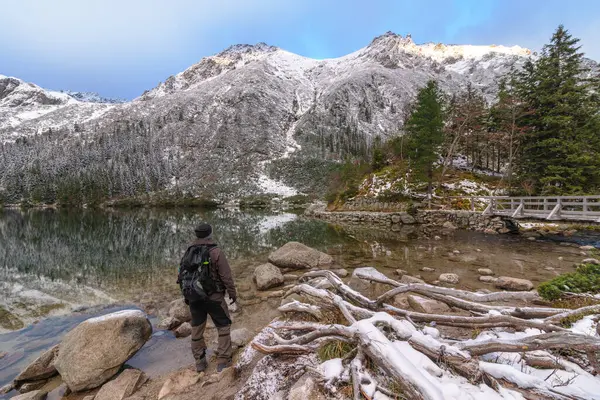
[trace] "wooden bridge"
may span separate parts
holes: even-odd
[[[486,203],[483,215],[497,215],[508,216],[514,218],[526,218],[550,220],[566,220],[600,222],[600,195],[595,196],[571,196],[527,197],[492,196],[484,197],[469,197],[471,204],[471,210],[476,212],[476,204]]]

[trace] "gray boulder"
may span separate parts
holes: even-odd
[[[476,271],[481,275],[493,275],[495,274],[492,269],[486,268],[480,268]]]
[[[60,350],[54,365],[64,381],[72,391],[76,392],[95,388],[103,384],[116,374],[124,363],[142,347],[150,337],[152,333],[152,327],[145,314],[138,310],[124,310],[84,321],[66,335],[60,344]]]
[[[239,328],[241,329],[236,329],[232,331],[231,332],[231,337],[232,345],[235,347],[242,347],[245,345],[252,339],[253,335],[251,331],[246,328]]]
[[[417,222],[415,218],[411,215],[407,213],[404,213],[400,215],[401,222],[404,224],[414,224]]]
[[[493,283],[497,282],[498,278],[488,275],[484,275],[479,277],[479,281],[486,283]]]
[[[589,264],[600,265],[600,261],[598,259],[592,258],[587,258],[582,261],[582,263],[587,264]]]
[[[320,392],[319,387],[316,381],[307,373],[306,373],[294,384],[290,390],[287,400],[326,400],[326,397]]]
[[[141,371],[136,369],[127,369],[114,379],[104,384],[95,396],[94,400],[121,400],[130,396],[140,388],[149,378]]]
[[[191,314],[189,308],[189,306],[185,304],[185,302],[183,298],[172,301],[169,306],[168,316],[174,318],[178,320],[182,323],[191,321]]]
[[[253,278],[257,286],[258,290],[265,290],[282,285],[284,282],[284,278],[279,268],[274,265],[270,263],[266,263],[259,266],[255,269]]]
[[[498,278],[498,279],[495,283],[496,288],[508,290],[513,291],[528,291],[533,289],[533,283],[529,280],[503,276]]]
[[[346,277],[350,274],[349,273],[346,269],[336,269],[331,271],[336,274],[339,277]]]
[[[59,352],[59,345],[56,345],[45,352],[25,368],[14,380],[16,386],[20,386],[28,382],[44,380],[58,374],[54,364]]]
[[[330,266],[333,262],[333,258],[329,255],[309,247],[299,242],[289,242],[269,255],[268,261],[276,266],[281,268],[300,269],[320,268]]]

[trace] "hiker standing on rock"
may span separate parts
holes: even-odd
[[[225,299],[225,291],[229,296],[232,305],[236,300],[236,289],[229,264],[224,254],[212,238],[212,227],[206,223],[202,223],[194,229],[197,239],[189,246],[181,260],[178,277],[178,281],[186,302],[189,306],[192,318],[191,350],[196,361],[196,368],[199,373],[207,369],[206,348],[204,333],[208,316],[209,314],[218,331],[217,368],[218,372],[230,366],[232,361],[232,346],[230,334],[231,321],[227,303]]]

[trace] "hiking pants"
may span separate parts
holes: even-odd
[[[230,334],[231,321],[228,308],[225,300],[224,293],[217,296],[213,295],[212,297],[217,299],[204,302],[193,302],[189,304],[192,317],[192,323],[191,346],[193,355],[197,363],[204,356],[207,347],[204,337],[204,333],[208,316],[209,314],[218,332],[218,347],[216,353],[218,363],[229,362],[232,357],[232,346]]]

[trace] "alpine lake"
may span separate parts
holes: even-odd
[[[215,210],[175,209],[96,210],[74,209],[0,209],[0,386],[10,381],[25,366],[42,351],[57,343],[66,332],[90,316],[125,308],[137,307],[147,312],[154,324],[164,315],[166,305],[179,295],[176,277],[178,263],[187,246],[194,238],[193,228],[201,221],[209,222],[214,227],[214,237],[229,259],[238,286],[241,308],[257,295],[252,282],[253,268],[267,261],[268,253],[290,241],[298,241],[332,255],[336,264],[333,268],[345,268],[351,273],[355,267],[372,266],[394,279],[396,269],[403,269],[413,276],[420,275],[426,282],[432,282],[442,273],[456,273],[460,278],[459,288],[476,289],[494,287],[478,280],[477,268],[491,268],[495,274],[528,279],[536,285],[559,274],[573,271],[573,264],[589,256],[578,245],[600,245],[600,235],[592,234],[531,241],[519,235],[492,235],[463,231],[445,232],[411,226],[398,232],[379,230],[364,225],[338,226],[302,216],[302,212],[248,211],[224,208]],[[151,376],[190,362],[187,345],[178,353],[174,350],[177,341],[170,331],[157,331],[145,347],[129,363],[144,368]],[[267,323],[276,312],[280,299],[270,299],[244,318],[258,327]],[[435,271],[424,272],[425,266]]]

